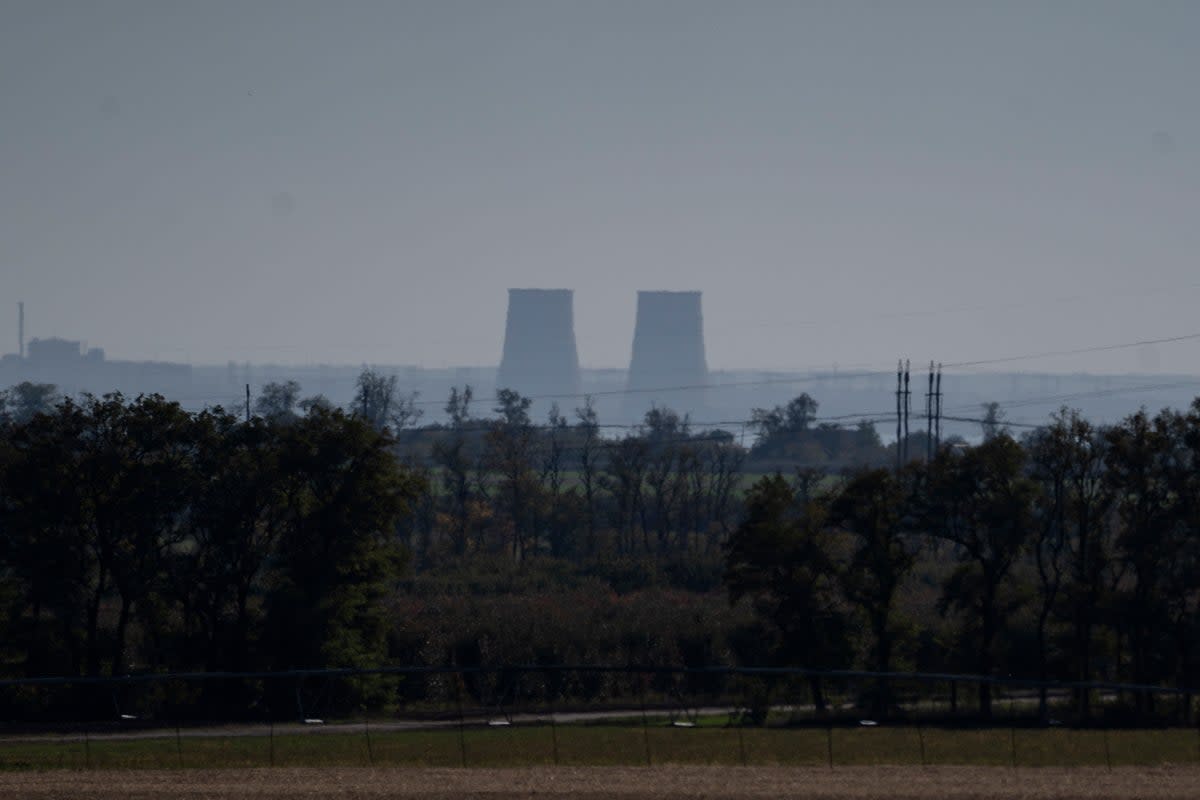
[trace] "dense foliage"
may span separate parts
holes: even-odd
[[[1067,409],[1019,441],[993,425],[980,445],[944,444],[930,461],[881,470],[890,458],[869,424],[838,430],[813,424],[816,402],[807,397],[756,416],[757,438],[748,451],[725,431],[693,431],[687,418],[659,408],[622,436],[607,435],[590,404],[535,425],[527,397],[501,390],[490,416],[475,416],[469,387],[450,395],[445,422],[419,427],[416,398],[397,396],[394,383],[367,372],[354,409],[342,411],[289,385],[267,387],[246,419],[215,408],[193,414],[160,397],[56,399],[47,387],[14,388],[0,403],[0,656],[7,674],[93,675],[145,670],[233,670],[378,664],[511,663],[767,664],[1013,674],[1034,677],[1190,684],[1197,670],[1200,606],[1200,402],[1185,412],[1138,413],[1112,427],[1097,427]],[[363,688],[359,703],[387,705],[377,685]],[[833,474],[822,467],[843,459],[853,465]],[[887,687],[880,685],[874,702],[887,704]]]

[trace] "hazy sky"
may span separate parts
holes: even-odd
[[[16,300],[27,301],[28,336],[63,335],[105,347],[110,357],[294,362],[494,364],[500,356],[507,287],[573,287],[580,358],[589,367],[628,364],[637,289],[702,289],[710,366],[781,368],[886,365],[900,355],[948,362],[1200,332],[1200,3],[649,2],[284,2],[0,0],[0,351],[16,350]],[[1026,369],[1200,371],[1200,343],[1020,363]]]

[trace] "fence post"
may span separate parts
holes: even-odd
[[[273,768],[276,762],[275,753],[274,717],[269,720],[269,766]]]
[[[375,762],[372,741],[369,726],[369,719],[364,718],[364,731],[366,740],[369,765],[373,767]]]
[[[1010,724],[1010,738],[1011,760],[1012,768],[1016,769],[1017,765],[1016,723],[1014,704],[1014,700],[1010,694],[1009,702]]]
[[[651,750],[648,731],[648,722],[645,695],[645,691],[646,677],[645,673],[639,673],[639,680],[641,711],[643,726],[643,735],[646,763],[647,766],[652,766],[652,761]]]
[[[176,723],[175,728],[177,751],[177,760],[179,768],[183,768],[184,764],[180,726]]]
[[[462,702],[462,687],[463,679],[461,671],[454,673],[455,694],[458,714],[458,726],[460,750],[461,764],[464,769],[467,765],[467,761],[465,739],[465,723]]]
[[[556,767],[560,764],[559,747],[557,733],[557,727],[555,711],[555,704],[552,687],[555,683],[552,672],[548,670],[545,674],[546,686],[546,697],[551,729],[553,761]]]
[[[827,737],[827,752],[828,766],[831,771],[834,767],[833,736],[833,725],[832,720],[828,720],[826,729]]]
[[[297,677],[295,685],[295,696],[297,707],[297,711],[300,721],[303,722],[306,718],[306,716],[303,704],[301,691],[302,677]]]

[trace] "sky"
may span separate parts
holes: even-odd
[[[653,0],[422,2],[1,0],[0,34],[0,353],[16,350],[16,301],[26,302],[27,337],[60,335],[105,348],[110,358],[299,363],[490,365],[500,360],[507,287],[573,288],[579,356],[585,367],[628,365],[638,289],[701,290],[710,367],[772,369],[887,367],[899,356],[951,363],[1181,336],[1200,332],[1200,47],[1200,4],[1189,2],[657,2]],[[1005,369],[1111,372],[1200,372],[1200,341],[1194,340],[1006,363]]]

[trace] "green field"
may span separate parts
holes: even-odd
[[[365,726],[340,726],[338,731],[268,735],[166,735],[154,738],[120,739],[77,735],[0,740],[0,770],[82,769],[147,769],[283,766],[463,766],[496,767],[554,765],[630,766],[647,764],[778,765],[828,765],[831,754],[835,766],[890,765],[969,765],[1074,766],[1193,764],[1200,762],[1200,734],[1190,729],[1149,730],[993,729],[897,728],[794,728],[680,727],[600,724],[596,725],[524,725],[501,728],[446,729],[394,732],[371,731]]]

